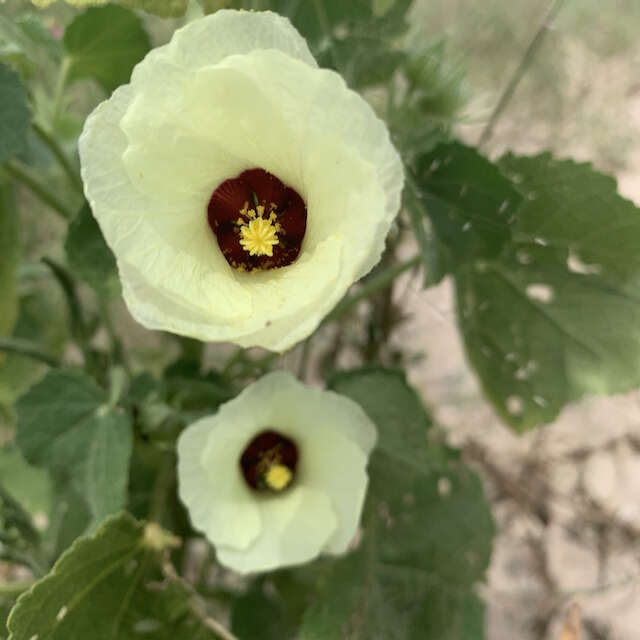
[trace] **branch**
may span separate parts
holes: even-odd
[[[28,188],[38,199],[65,219],[68,220],[73,217],[73,212],[37,178],[29,168],[20,162],[13,160],[9,160],[3,165],[3,169],[13,178]]]
[[[13,353],[28,357],[45,363],[52,367],[58,367],[62,363],[54,356],[41,350],[37,344],[27,340],[15,338],[0,338],[0,351]]]
[[[513,96],[516,89],[538,52],[546,35],[551,28],[556,17],[566,0],[554,0],[550,6],[541,24],[525,52],[519,65],[514,72],[480,137],[478,144],[478,148],[482,147],[490,138],[496,123],[504,111]]]

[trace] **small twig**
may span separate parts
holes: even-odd
[[[34,132],[39,138],[43,142],[56,158],[72,184],[82,195],[83,187],[82,182],[78,173],[74,168],[69,159],[52,134],[36,121],[31,124]]]
[[[541,24],[526,50],[520,63],[511,77],[505,89],[491,115],[480,137],[478,144],[479,149],[490,139],[496,123],[509,103],[517,87],[536,56],[545,37],[551,28],[556,17],[566,0],[554,0],[547,11],[543,19]]]
[[[9,160],[2,167],[10,176],[28,188],[38,199],[65,219],[68,220],[73,217],[73,212],[37,178],[30,169],[20,162],[13,160]]]
[[[212,631],[222,640],[240,640],[220,623],[207,615],[205,603],[202,598],[192,585],[179,575],[177,573],[166,552],[162,564],[162,571],[166,578],[182,585],[192,596],[190,604],[193,612],[200,620],[203,625]]]
[[[60,285],[65,297],[69,314],[71,333],[82,351],[86,365],[93,364],[93,357],[89,343],[89,332],[84,319],[80,302],[77,293],[75,280],[69,271],[64,267],[48,257],[44,257],[41,261],[48,266]]]
[[[417,255],[412,258],[403,262],[397,264],[379,273],[366,282],[355,294],[343,298],[336,306],[323,320],[320,325],[321,326],[329,322],[334,321],[342,316],[362,300],[390,286],[396,278],[406,271],[420,264],[421,259],[421,255]]]
[[[52,367],[58,367],[62,363],[54,356],[45,352],[36,344],[27,340],[15,338],[0,338],[0,351],[13,353],[31,358],[45,363]]]

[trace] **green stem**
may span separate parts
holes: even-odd
[[[84,193],[81,179],[78,173],[65,153],[53,135],[41,125],[35,121],[31,124],[34,132],[56,158],[73,186],[77,189],[80,194]]]
[[[31,170],[23,164],[14,160],[9,160],[3,165],[3,169],[13,178],[27,187],[35,196],[65,219],[69,220],[74,216],[73,212],[46,187],[35,176]]]
[[[493,132],[496,123],[504,111],[511,99],[518,85],[533,61],[545,37],[550,30],[554,21],[563,5],[566,0],[554,0],[547,11],[541,24],[526,50],[520,63],[514,72],[509,82],[488,121],[482,133],[478,143],[479,148],[483,146],[490,138]]]
[[[51,270],[61,287],[65,297],[69,314],[71,332],[73,337],[82,351],[85,361],[86,366],[92,365],[94,360],[89,342],[89,332],[84,319],[80,302],[77,294],[75,281],[72,275],[66,268],[49,258],[46,257],[41,259]]]
[[[13,353],[35,359],[47,364],[52,367],[58,367],[61,363],[56,357],[41,350],[38,345],[27,340],[12,338],[0,338],[0,351]]]
[[[164,514],[167,501],[167,494],[174,480],[173,472],[174,468],[174,460],[172,455],[166,454],[160,464],[160,468],[157,473],[154,484],[149,509],[148,521],[157,523],[161,525]]]
[[[121,365],[128,376],[131,376],[131,369],[121,340],[118,335],[113,323],[108,303],[100,298],[99,303],[100,316],[111,343],[111,349],[113,360]]]
[[[51,121],[53,125],[55,123],[59,115],[68,78],[69,71],[71,66],[71,59],[68,57],[64,57],[60,67],[55,89],[53,101],[53,105],[51,115]]]
[[[397,264],[377,274],[367,281],[355,294],[343,298],[329,314],[322,321],[321,326],[329,322],[334,321],[342,316],[362,300],[367,298],[376,293],[389,287],[397,277],[406,271],[420,264],[421,260],[421,256],[417,255],[406,261]]]

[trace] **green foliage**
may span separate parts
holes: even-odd
[[[371,481],[362,542],[358,550],[346,559],[337,561],[322,585],[318,601],[306,614],[300,637],[304,640],[354,638],[414,638],[440,640],[478,639],[483,637],[483,607],[473,592],[473,584],[483,578],[490,556],[493,524],[478,478],[461,463],[454,451],[429,442],[430,419],[414,392],[407,385],[402,375],[380,369],[369,369],[338,375],[332,382],[333,389],[359,402],[379,428],[379,442],[370,462]]]
[[[23,86],[18,73],[14,71],[4,63],[0,62],[0,165],[13,157],[26,152],[28,144],[27,139],[30,119],[30,115],[25,88]]]
[[[69,61],[69,80],[94,78],[108,94],[121,84],[128,82],[133,67],[143,58],[150,48],[149,38],[140,19],[132,11],[116,5],[108,5],[103,7],[94,7],[77,16],[65,30],[64,41],[65,50]]]
[[[120,289],[115,258],[105,242],[97,222],[93,216],[87,203],[85,204],[68,227],[65,249],[69,266],[76,276],[85,281],[103,298],[113,298],[119,295]]]
[[[38,71],[40,66],[46,63],[46,59],[54,63],[59,62],[62,54],[61,44],[41,23],[36,17],[30,14],[18,15],[14,20],[0,15],[0,59],[19,71],[23,78],[30,78]]]
[[[40,537],[31,520],[30,516],[16,500],[0,485],[0,559],[24,565],[37,574],[42,572],[43,567],[39,555]]]
[[[145,11],[163,17],[175,17],[184,15],[188,5],[188,0],[120,0],[120,4],[130,8]]]
[[[95,535],[77,540],[58,561],[49,575],[20,597],[9,618],[10,640],[29,640],[36,636],[53,640],[80,638],[131,640],[142,637],[158,640],[181,638],[204,640],[216,637],[192,611],[190,601],[191,594],[179,581],[159,582],[158,553],[174,542],[155,525],[146,525],[125,514],[108,519]]]
[[[46,471],[29,465],[13,442],[9,442],[0,447],[0,485],[32,516],[38,513],[48,514],[51,504],[51,489],[49,477]]]
[[[456,142],[438,145],[433,151],[421,155],[417,158],[408,179],[407,196],[412,222],[418,238],[425,234],[424,225],[427,215],[433,229],[434,237],[427,245],[426,234],[421,243],[426,275],[430,283],[437,282],[447,273],[453,272],[462,265],[481,258],[491,258],[498,255],[511,235],[509,224],[522,201],[522,197],[512,182],[502,174],[498,168],[474,149]]]
[[[231,631],[241,640],[280,640],[293,637],[296,629],[291,628],[281,602],[270,596],[257,584],[250,589],[246,594],[236,599],[233,604],[231,620]]]
[[[124,411],[109,404],[106,394],[84,375],[65,371],[51,371],[18,400],[16,409],[18,417],[16,441],[27,461],[34,465],[47,468],[60,476],[67,477],[78,493],[83,496],[90,508],[93,527],[106,516],[119,510],[125,503],[132,443],[130,419]]]
[[[19,219],[14,197],[13,186],[0,181],[0,336],[10,335],[13,330],[17,318],[18,310],[17,271],[20,255],[20,240]],[[0,354],[0,363],[3,358]]]
[[[490,399],[507,422],[519,430],[552,421],[564,405],[586,393],[616,393],[640,385],[640,259],[637,249],[640,238],[640,212],[633,204],[617,195],[615,182],[584,164],[555,160],[549,153],[530,158],[506,157],[499,164],[515,181],[525,198],[512,226],[512,236],[498,257],[468,265],[456,274],[460,324],[469,356]]]

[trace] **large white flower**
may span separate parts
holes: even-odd
[[[218,412],[191,425],[182,433],[178,442],[178,476],[180,497],[187,507],[194,527],[202,531],[215,546],[221,563],[239,572],[263,571],[309,561],[321,553],[340,554],[345,552],[358,527],[368,479],[366,471],[367,459],[376,441],[376,428],[356,403],[337,394],[305,386],[288,373],[280,371],[266,375],[220,408]]]
[[[305,42],[287,20],[275,14],[222,10],[177,30],[169,44],[151,51],[133,72],[130,84],[119,88],[88,117],[79,145],[86,196],[118,263],[125,299],[134,317],[145,326],[212,341],[232,341],[243,346],[261,346],[281,352],[310,334],[353,282],[368,272],[379,260],[391,222],[398,211],[403,180],[401,163],[384,125],[360,96],[347,88],[338,73],[318,68]]]

